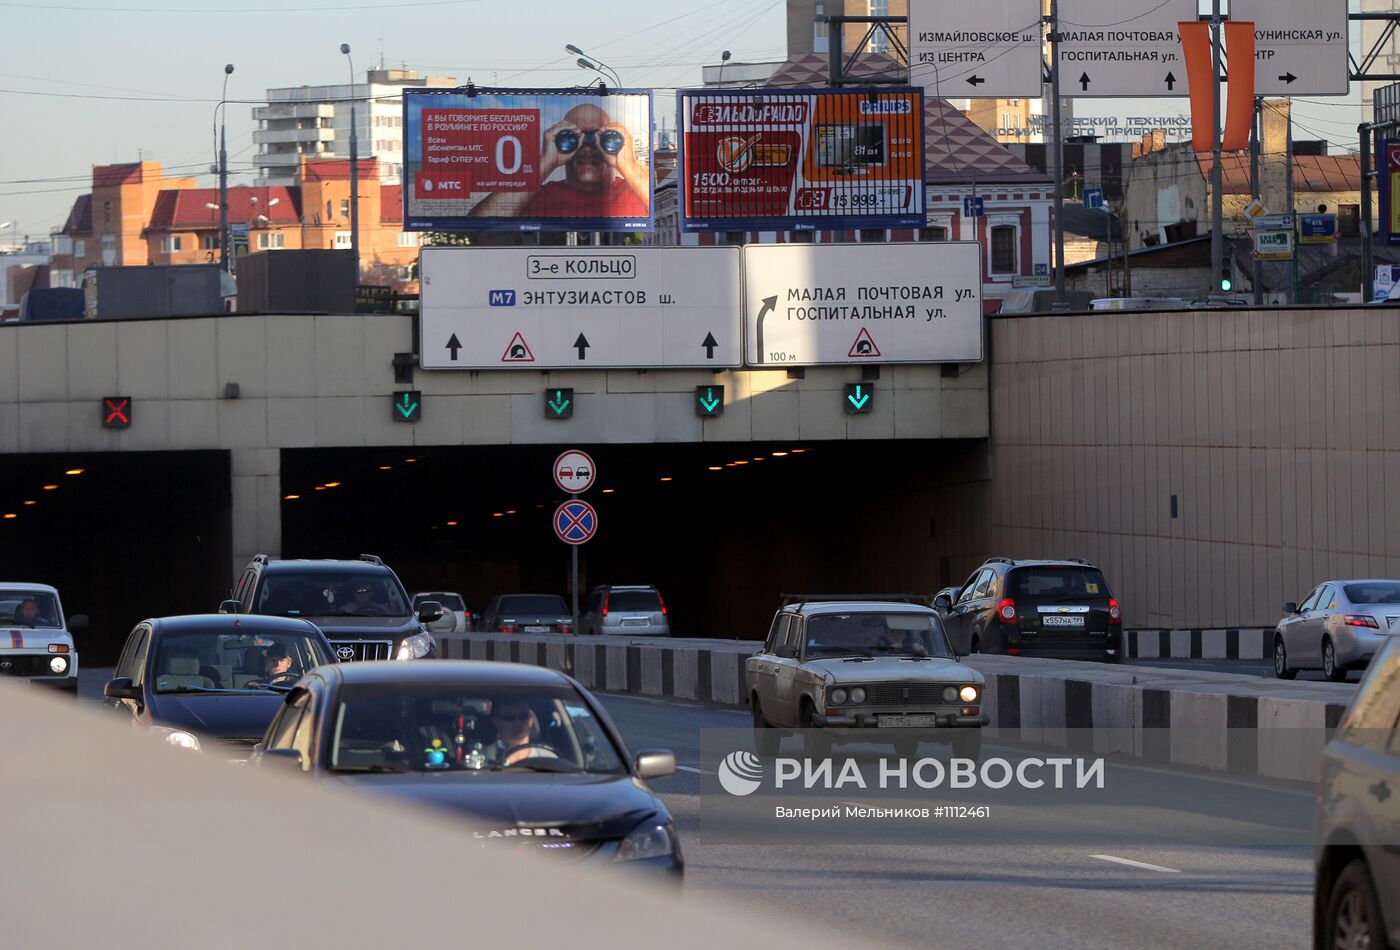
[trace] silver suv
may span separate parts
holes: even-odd
[[[609,585],[595,588],[590,594],[579,622],[579,634],[632,636],[637,635],[670,636],[670,630],[667,610],[658,588],[648,585]]]
[[[1314,947],[1336,948],[1400,946],[1400,637],[1391,637],[1375,656],[1335,736],[1323,752],[1317,796],[1318,807],[1314,901]]]

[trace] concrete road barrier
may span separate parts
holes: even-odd
[[[1316,779],[1316,756],[1327,731],[1337,726],[1356,689],[1354,684],[1275,680],[1221,673],[1122,665],[977,654],[965,660],[987,678],[983,704],[997,736],[1060,747],[1073,745],[1075,731],[1090,729],[1095,752],[1138,756],[1205,768],[1234,770],[1268,777],[1307,781]],[[590,689],[745,707],[744,660],[760,647],[755,641],[473,634],[439,637],[446,658],[500,660],[546,666],[569,673]],[[1181,637],[1189,650],[1205,644],[1193,637]]]
[[[1273,628],[1218,628],[1214,629],[1138,629],[1125,631],[1125,648],[1127,658],[1265,659],[1272,657]]]

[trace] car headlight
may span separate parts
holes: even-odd
[[[829,695],[831,705],[843,705],[847,702],[848,696],[847,690],[842,688],[832,689]]]
[[[959,691],[957,686],[946,686],[942,693],[942,698],[944,703],[951,704],[957,703],[959,698]]]
[[[628,861],[664,857],[679,853],[679,846],[673,826],[669,823],[664,824],[644,824],[633,831],[623,840],[615,857],[616,861]]]
[[[200,744],[198,738],[190,732],[170,727],[158,726],[153,726],[149,728],[152,734],[163,738],[164,742],[168,745],[193,751],[200,751]]]
[[[852,704],[857,705],[863,704],[867,698],[867,694],[865,689],[861,687],[855,687],[850,690],[850,699]]]
[[[979,696],[979,692],[976,686],[971,685],[967,685],[962,687],[958,694],[963,703],[971,704],[977,702]]]
[[[424,634],[419,633],[408,637],[400,644],[395,659],[401,661],[424,658],[432,648],[432,640]]]
[[[62,656],[55,656],[50,661],[50,668],[53,673],[58,674],[62,674],[66,672],[68,668],[68,662],[66,658]]]

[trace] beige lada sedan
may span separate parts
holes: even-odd
[[[756,745],[761,755],[775,755],[783,733],[801,729],[808,755],[825,755],[834,741],[891,743],[902,757],[914,755],[923,741],[950,745],[956,758],[979,758],[983,727],[990,721],[981,708],[985,683],[982,675],[957,660],[934,609],[901,601],[823,600],[808,597],[785,604],[776,614],[762,651],[746,659],[746,693],[752,712]]]

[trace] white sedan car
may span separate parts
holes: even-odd
[[[50,685],[76,693],[78,678],[78,656],[70,630],[82,630],[88,626],[88,617],[79,614],[65,621],[58,592],[53,586],[33,583],[0,582],[0,677],[21,678],[32,683]]]
[[[752,712],[757,746],[761,754],[774,755],[783,732],[801,729],[810,754],[824,755],[833,741],[891,742],[901,756],[914,755],[921,741],[950,744],[956,757],[978,758],[981,748],[981,728],[990,721],[981,709],[985,681],[981,674],[956,660],[935,610],[906,602],[806,600],[786,605],[777,613],[762,651],[746,660],[746,689]]]

